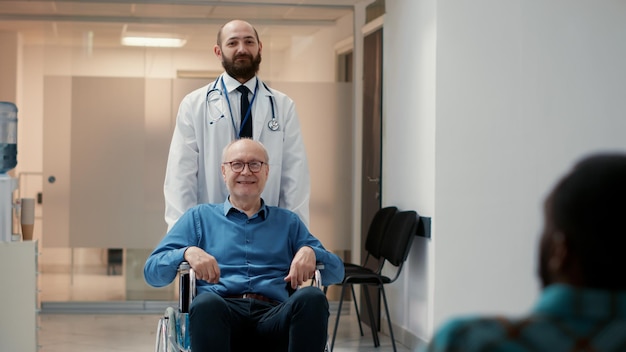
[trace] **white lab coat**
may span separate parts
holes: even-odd
[[[221,172],[222,153],[225,146],[238,134],[240,123],[239,93],[235,90],[240,84],[225,73],[222,76],[231,101],[231,109],[234,116],[235,131],[227,104],[224,100],[224,118],[215,120],[215,116],[209,116],[207,109],[207,91],[215,86],[215,82],[189,93],[180,104],[170,148],[164,185],[165,207],[165,218],[169,230],[182,214],[188,209],[198,204],[224,202],[228,194]],[[296,213],[308,227],[309,220],[310,178],[307,160],[298,118],[294,102],[285,94],[273,89],[269,89],[259,80],[258,91],[252,106],[253,128],[253,139],[261,142],[268,151],[270,172],[262,197],[267,204],[290,209]],[[275,100],[275,116],[279,126],[277,131],[271,130],[267,125],[272,119],[272,109],[270,105],[270,95]],[[245,84],[253,91],[257,80],[254,78]],[[215,88],[223,89],[219,77]],[[223,99],[227,96],[222,91]]]

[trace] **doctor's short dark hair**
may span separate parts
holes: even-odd
[[[626,265],[626,153],[605,153],[591,155],[579,161],[570,172],[556,186],[551,195],[551,213],[555,227],[565,235],[568,252],[576,257],[580,264],[585,287],[614,290],[626,290],[626,276],[623,271]]]

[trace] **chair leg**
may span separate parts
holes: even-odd
[[[355,294],[354,285],[351,285],[351,288],[352,296],[355,308],[356,315],[358,323],[361,336],[364,336],[360,317],[359,310],[357,303],[356,295]]]
[[[378,335],[378,330],[376,322],[374,316],[370,297],[369,292],[367,288],[367,285],[363,285],[363,288],[369,315],[371,329],[375,347],[379,347],[380,343]]]
[[[331,343],[330,348],[330,352],[332,352],[334,348],[334,345],[337,331],[341,312],[346,285],[344,285],[346,284],[342,285],[342,291],[341,289],[340,299],[337,312],[336,320],[335,324]]]
[[[384,287],[385,286],[381,284],[379,287],[380,290],[382,295],[385,309],[387,318],[390,335],[391,340],[393,348],[393,351],[396,352],[396,348],[395,339],[392,328],[392,324],[386,298]]]

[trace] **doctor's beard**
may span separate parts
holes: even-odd
[[[224,56],[222,62],[222,64],[226,72],[232,77],[238,79],[242,79],[246,81],[250,79],[255,76],[259,69],[261,61],[261,54],[259,53],[254,57],[245,54],[233,57],[232,60]],[[243,62],[236,62],[235,60],[242,57],[247,57],[251,60]]]

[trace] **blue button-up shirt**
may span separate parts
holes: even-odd
[[[616,292],[575,288],[567,285],[553,284],[544,290],[533,312],[527,317],[516,319],[500,317],[467,317],[454,319],[443,325],[435,335],[426,351],[494,351],[520,352],[537,351],[626,351],[626,292],[622,291]]]
[[[260,294],[277,301],[285,301],[288,297],[287,283],[283,280],[288,274],[292,260],[298,250],[305,246],[311,247],[315,253],[317,262],[322,263],[324,267],[321,272],[323,286],[341,282],[344,274],[344,268],[341,259],[336,255],[327,251],[320,242],[309,231],[296,214],[288,210],[263,204],[258,212],[250,218],[232,206],[228,200],[221,204],[202,204],[189,209],[177,222],[158,245],[147,260],[144,269],[144,276],[148,284],[157,287],[162,287],[172,282],[176,278],[178,265],[184,260],[184,251],[191,246],[196,246],[204,250],[215,258],[220,268],[220,282],[213,284],[198,279],[197,286],[198,293],[212,291],[224,296],[252,293]]]

